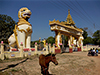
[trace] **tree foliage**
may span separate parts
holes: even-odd
[[[82,29],[83,31],[83,36],[84,38],[83,43],[84,45],[89,44],[100,45],[100,30],[96,30],[98,31],[94,32],[93,37],[88,36],[88,34],[86,30]],[[68,43],[68,36],[64,36],[63,34],[62,38],[62,42],[65,48],[66,47],[69,45],[67,45]],[[51,43],[51,44],[55,43],[55,38],[51,36],[47,38],[46,41],[47,43]],[[35,41],[31,44],[35,44],[35,42],[39,43],[39,41]]]
[[[87,38],[83,40],[83,43],[84,45],[89,44],[93,44],[93,39],[91,37],[87,37]]]
[[[81,28],[83,30],[83,34],[82,35],[84,38],[83,43],[84,45],[89,44],[93,44],[93,39],[90,37],[88,37],[88,34],[86,30]]]
[[[83,34],[81,35],[85,38],[83,39],[86,39],[88,35],[87,31],[81,28],[83,30]]]
[[[8,40],[9,36],[13,33],[14,25],[15,27],[15,22],[11,17],[6,15],[1,15],[0,13],[0,41],[5,41],[3,42],[8,43]]]
[[[51,36],[47,38],[46,42],[49,44],[49,42],[52,46],[55,42],[55,38]]]
[[[94,32],[93,37],[94,44],[99,45],[100,45],[100,30],[96,30],[98,31]]]

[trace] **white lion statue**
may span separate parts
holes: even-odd
[[[10,48],[15,48],[16,46],[19,50],[20,48],[20,44],[23,43],[23,48],[30,48],[30,44],[32,31],[32,26],[28,21],[29,17],[30,19],[31,12],[28,8],[24,7],[20,9],[18,13],[19,21],[17,24],[16,26],[15,24],[15,27],[13,31],[15,32],[8,38],[8,41]]]

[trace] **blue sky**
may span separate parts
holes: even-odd
[[[0,14],[5,14],[12,17],[14,21],[18,22],[18,12],[20,8],[25,7],[29,8],[31,10],[32,14],[29,20],[29,21],[32,25],[33,30],[32,37],[32,41],[38,40],[40,36],[42,38],[40,39],[48,38],[50,36],[55,36],[55,33],[53,32],[51,32],[49,24],[49,20],[51,20],[51,21],[55,19],[61,21],[65,21],[68,14],[68,9],[70,9],[70,12],[72,17],[74,21],[76,26],[79,28],[81,28],[88,27],[88,31],[87,29],[89,35],[92,35],[96,30],[100,30],[100,1],[98,0],[0,0]]]

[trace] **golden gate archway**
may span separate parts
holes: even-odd
[[[55,33],[55,44],[58,48],[59,50],[60,48],[60,44],[62,44],[62,40],[61,35],[63,35],[68,36],[69,40],[68,38],[69,52],[72,52],[72,48],[75,46],[77,46],[78,51],[84,50],[83,49],[83,39],[84,39],[82,35],[83,34],[83,30],[76,27],[74,22],[70,14],[70,10],[68,10],[68,15],[66,21],[64,21],[60,22],[59,20],[55,20],[55,18],[53,21],[49,21],[49,24],[52,32],[53,30]]]

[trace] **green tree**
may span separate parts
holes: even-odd
[[[96,30],[98,31],[94,32],[93,37],[94,44],[99,45],[100,45],[100,30]]]
[[[87,37],[87,38],[83,40],[83,43],[84,45],[89,44],[93,44],[93,39],[91,37]]]
[[[14,25],[15,27],[15,22],[11,17],[6,15],[1,15],[0,13],[0,41],[4,41],[4,43],[8,43],[8,40],[9,36],[13,33]]]
[[[42,40],[40,43],[39,40],[35,40],[37,41],[31,41],[31,47],[35,47],[35,43],[37,43],[39,46],[39,44],[43,45],[43,44]]]
[[[82,28],[79,28],[83,30],[83,32],[82,36],[84,37],[83,44],[85,45],[92,42],[89,40],[92,40],[92,38],[87,36],[89,35],[88,34],[86,30]],[[89,38],[90,38],[91,39],[89,39]]]
[[[83,30],[83,34],[81,35],[85,38],[83,39],[86,39],[88,35],[87,31],[81,28],[79,28]]]
[[[46,41],[49,45],[50,42],[52,46],[55,42],[55,38],[51,36],[49,37],[48,37]]]

